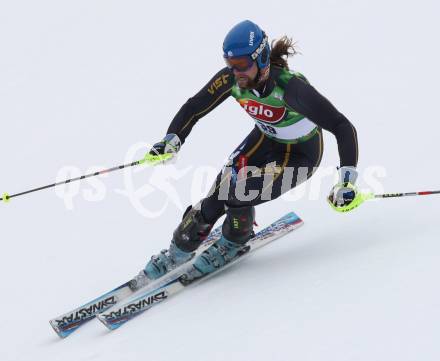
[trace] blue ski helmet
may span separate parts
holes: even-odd
[[[224,40],[223,47],[224,57],[226,61],[233,58],[240,57],[249,56],[251,61],[256,61],[259,69],[262,69],[269,65],[270,61],[270,48],[268,38],[258,25],[248,20],[246,20],[237,24],[229,31]]]

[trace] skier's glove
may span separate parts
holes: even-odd
[[[356,207],[362,203],[360,198],[361,194],[358,198],[358,192],[355,186],[356,181],[358,174],[355,167],[344,166],[339,168],[339,182],[332,189],[328,197],[328,201],[332,208],[340,212],[346,212],[351,210]]]
[[[150,164],[154,164],[163,162],[172,158],[180,150],[181,144],[179,137],[175,134],[170,133],[166,135],[164,139],[159,142],[155,143],[148,153],[145,157],[145,161]]]
[[[181,144],[179,137],[175,134],[170,133],[166,135],[164,139],[159,142],[155,144],[154,144],[149,153],[151,155],[162,155],[168,153],[176,153],[180,150]]]

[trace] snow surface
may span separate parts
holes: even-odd
[[[167,246],[185,206],[195,200],[191,181],[199,165],[216,171],[254,124],[231,99],[200,121],[182,149],[177,167],[182,177],[169,183],[179,196],[170,201],[160,217],[148,218],[144,212],[157,212],[166,204],[166,193],[140,186],[151,182],[152,169],[142,168],[129,177],[144,196],[136,206],[116,189],[128,189],[122,172],[110,175],[100,181],[35,193],[0,205],[1,234],[0,273],[1,294],[0,353],[1,361],[30,360],[155,360],[204,360],[399,361],[440,359],[439,224],[440,199],[436,196],[373,201],[346,215],[337,214],[325,203],[325,196],[333,183],[332,177],[323,178],[319,195],[291,201],[281,199],[257,207],[257,220],[262,226],[293,209],[306,221],[303,228],[265,248],[236,267],[158,306],[112,333],[95,321],[61,341],[49,326],[48,320],[120,284],[142,267],[150,255]],[[246,17],[258,22],[272,38],[288,34],[298,40],[303,54],[291,60],[292,67],[301,72],[357,126],[360,145],[360,169],[386,169],[386,177],[379,179],[383,191],[390,192],[439,189],[440,169],[438,165],[438,86],[440,82],[438,36],[438,1],[254,1],[250,3],[111,1],[41,1],[2,1],[0,7],[0,114],[3,135],[0,144],[0,191],[13,193],[52,182],[62,167],[73,166],[84,172],[89,166],[108,167],[124,162],[125,153],[138,142],[154,142],[162,138],[175,112],[222,66],[221,43],[229,27]],[[326,134],[323,168],[338,165],[337,147],[332,134]],[[65,204],[58,194],[75,190],[81,193]]]

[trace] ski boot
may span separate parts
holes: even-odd
[[[254,207],[228,207],[226,213],[227,215],[222,227],[222,237],[213,245],[206,250],[194,261],[193,265],[195,272],[191,272],[193,276],[195,275],[199,277],[211,273],[227,264],[242,253],[247,251],[249,248],[246,244],[253,235],[253,225],[255,214]]]
[[[205,222],[202,216],[201,211],[195,208],[189,207],[185,213],[182,221],[178,227],[174,232],[170,247],[166,250],[162,250],[158,255],[153,256],[144,269],[140,271],[138,275],[134,277],[130,284],[131,289],[136,290],[145,286],[153,280],[155,280],[163,276],[167,273],[181,265],[191,260],[195,254],[194,252],[208,235],[213,225]]]
[[[235,242],[231,242],[224,237],[221,237],[215,244],[210,247],[199,256],[194,262],[193,266],[200,274],[200,276],[211,273],[227,264],[241,253],[246,251],[249,247],[244,244],[239,244]]]
[[[152,256],[151,259],[143,270],[131,280],[130,287],[132,290],[136,290],[145,286],[153,280],[157,279],[164,275],[173,269],[190,260],[193,256],[195,252],[187,252],[180,250],[175,244],[173,240],[169,248],[170,249],[164,249],[157,255]]]

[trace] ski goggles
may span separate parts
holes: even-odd
[[[230,58],[225,57],[225,62],[229,69],[234,70],[241,72],[245,72],[249,70],[253,65],[255,61],[249,56],[247,55],[245,56]]]
[[[260,45],[252,54],[248,55],[233,57],[228,57],[225,53],[224,58],[229,69],[236,69],[237,71],[244,72],[250,69],[255,61],[259,62],[258,57],[262,54],[264,50],[268,45],[268,38],[263,32],[264,37]]]

